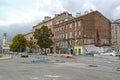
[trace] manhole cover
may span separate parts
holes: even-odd
[[[90,67],[97,67],[97,65],[87,65]]]

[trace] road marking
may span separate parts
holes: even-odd
[[[58,78],[62,76],[54,75],[44,75],[45,77],[54,78]]]
[[[33,77],[32,79],[36,80],[40,78],[37,77]]]

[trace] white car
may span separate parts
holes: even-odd
[[[21,55],[21,57],[28,57],[28,53],[26,52],[22,52]]]
[[[119,56],[120,54],[120,52],[118,51],[106,51],[104,52],[103,52],[99,55],[105,55],[108,56],[106,55],[111,56]]]

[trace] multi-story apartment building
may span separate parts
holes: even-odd
[[[34,34],[35,30],[41,28],[42,26],[46,26],[51,29],[53,34],[54,34],[54,28],[53,30],[54,27],[53,26],[57,24],[61,23],[70,19],[73,18],[72,15],[67,12],[64,12],[60,14],[55,14],[55,16],[56,17],[52,18],[48,16],[45,16],[44,20],[38,24],[34,26],[33,25],[33,29],[32,33]],[[26,38],[31,36],[29,34],[24,36],[26,36]],[[33,41],[36,42],[36,41],[33,36]],[[54,49],[55,49],[55,48],[54,47]]]
[[[110,42],[111,38],[111,36],[110,29],[111,31],[110,25],[110,21],[100,13],[98,11],[95,11],[91,12],[87,14],[80,16],[70,20],[62,22],[63,23],[55,24],[54,27],[54,35],[55,45],[60,48],[61,53],[65,52],[65,51],[74,49],[77,45],[79,49],[80,48],[77,54],[82,54],[85,47],[84,45],[89,45],[93,44],[91,45],[101,46],[105,46],[110,45],[111,41]]]
[[[60,53],[64,53],[63,52],[72,50],[76,48],[78,48],[78,53],[76,54],[82,54],[85,48],[87,48],[84,46],[88,45],[103,46],[110,45],[111,41],[111,32],[110,34],[111,29],[110,25],[110,21],[100,13],[98,11],[95,11],[88,13],[80,16],[80,15],[74,18],[73,19],[72,15],[67,12],[64,12],[60,14],[56,14],[54,18],[53,18],[46,16],[44,20],[40,23],[34,26],[33,29],[32,33],[34,33],[35,29],[41,28],[44,24],[44,26],[48,26],[52,31],[54,35],[54,37],[53,39],[55,43],[54,48],[54,52],[56,52],[55,50],[58,49],[59,49]],[[26,35],[24,36],[28,37],[32,36],[28,34],[28,36]],[[34,41],[36,41],[35,39]],[[33,38],[34,40],[34,37]]]
[[[111,23],[111,38],[112,46],[118,48],[116,47],[120,46],[120,19],[117,20]]]

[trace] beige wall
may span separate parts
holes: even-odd
[[[27,34],[26,34],[23,36],[27,39],[25,40],[31,41],[29,40],[33,39],[33,33],[32,32]]]
[[[111,41],[113,46],[119,45],[120,47],[120,23],[117,23],[115,22],[111,24]]]

